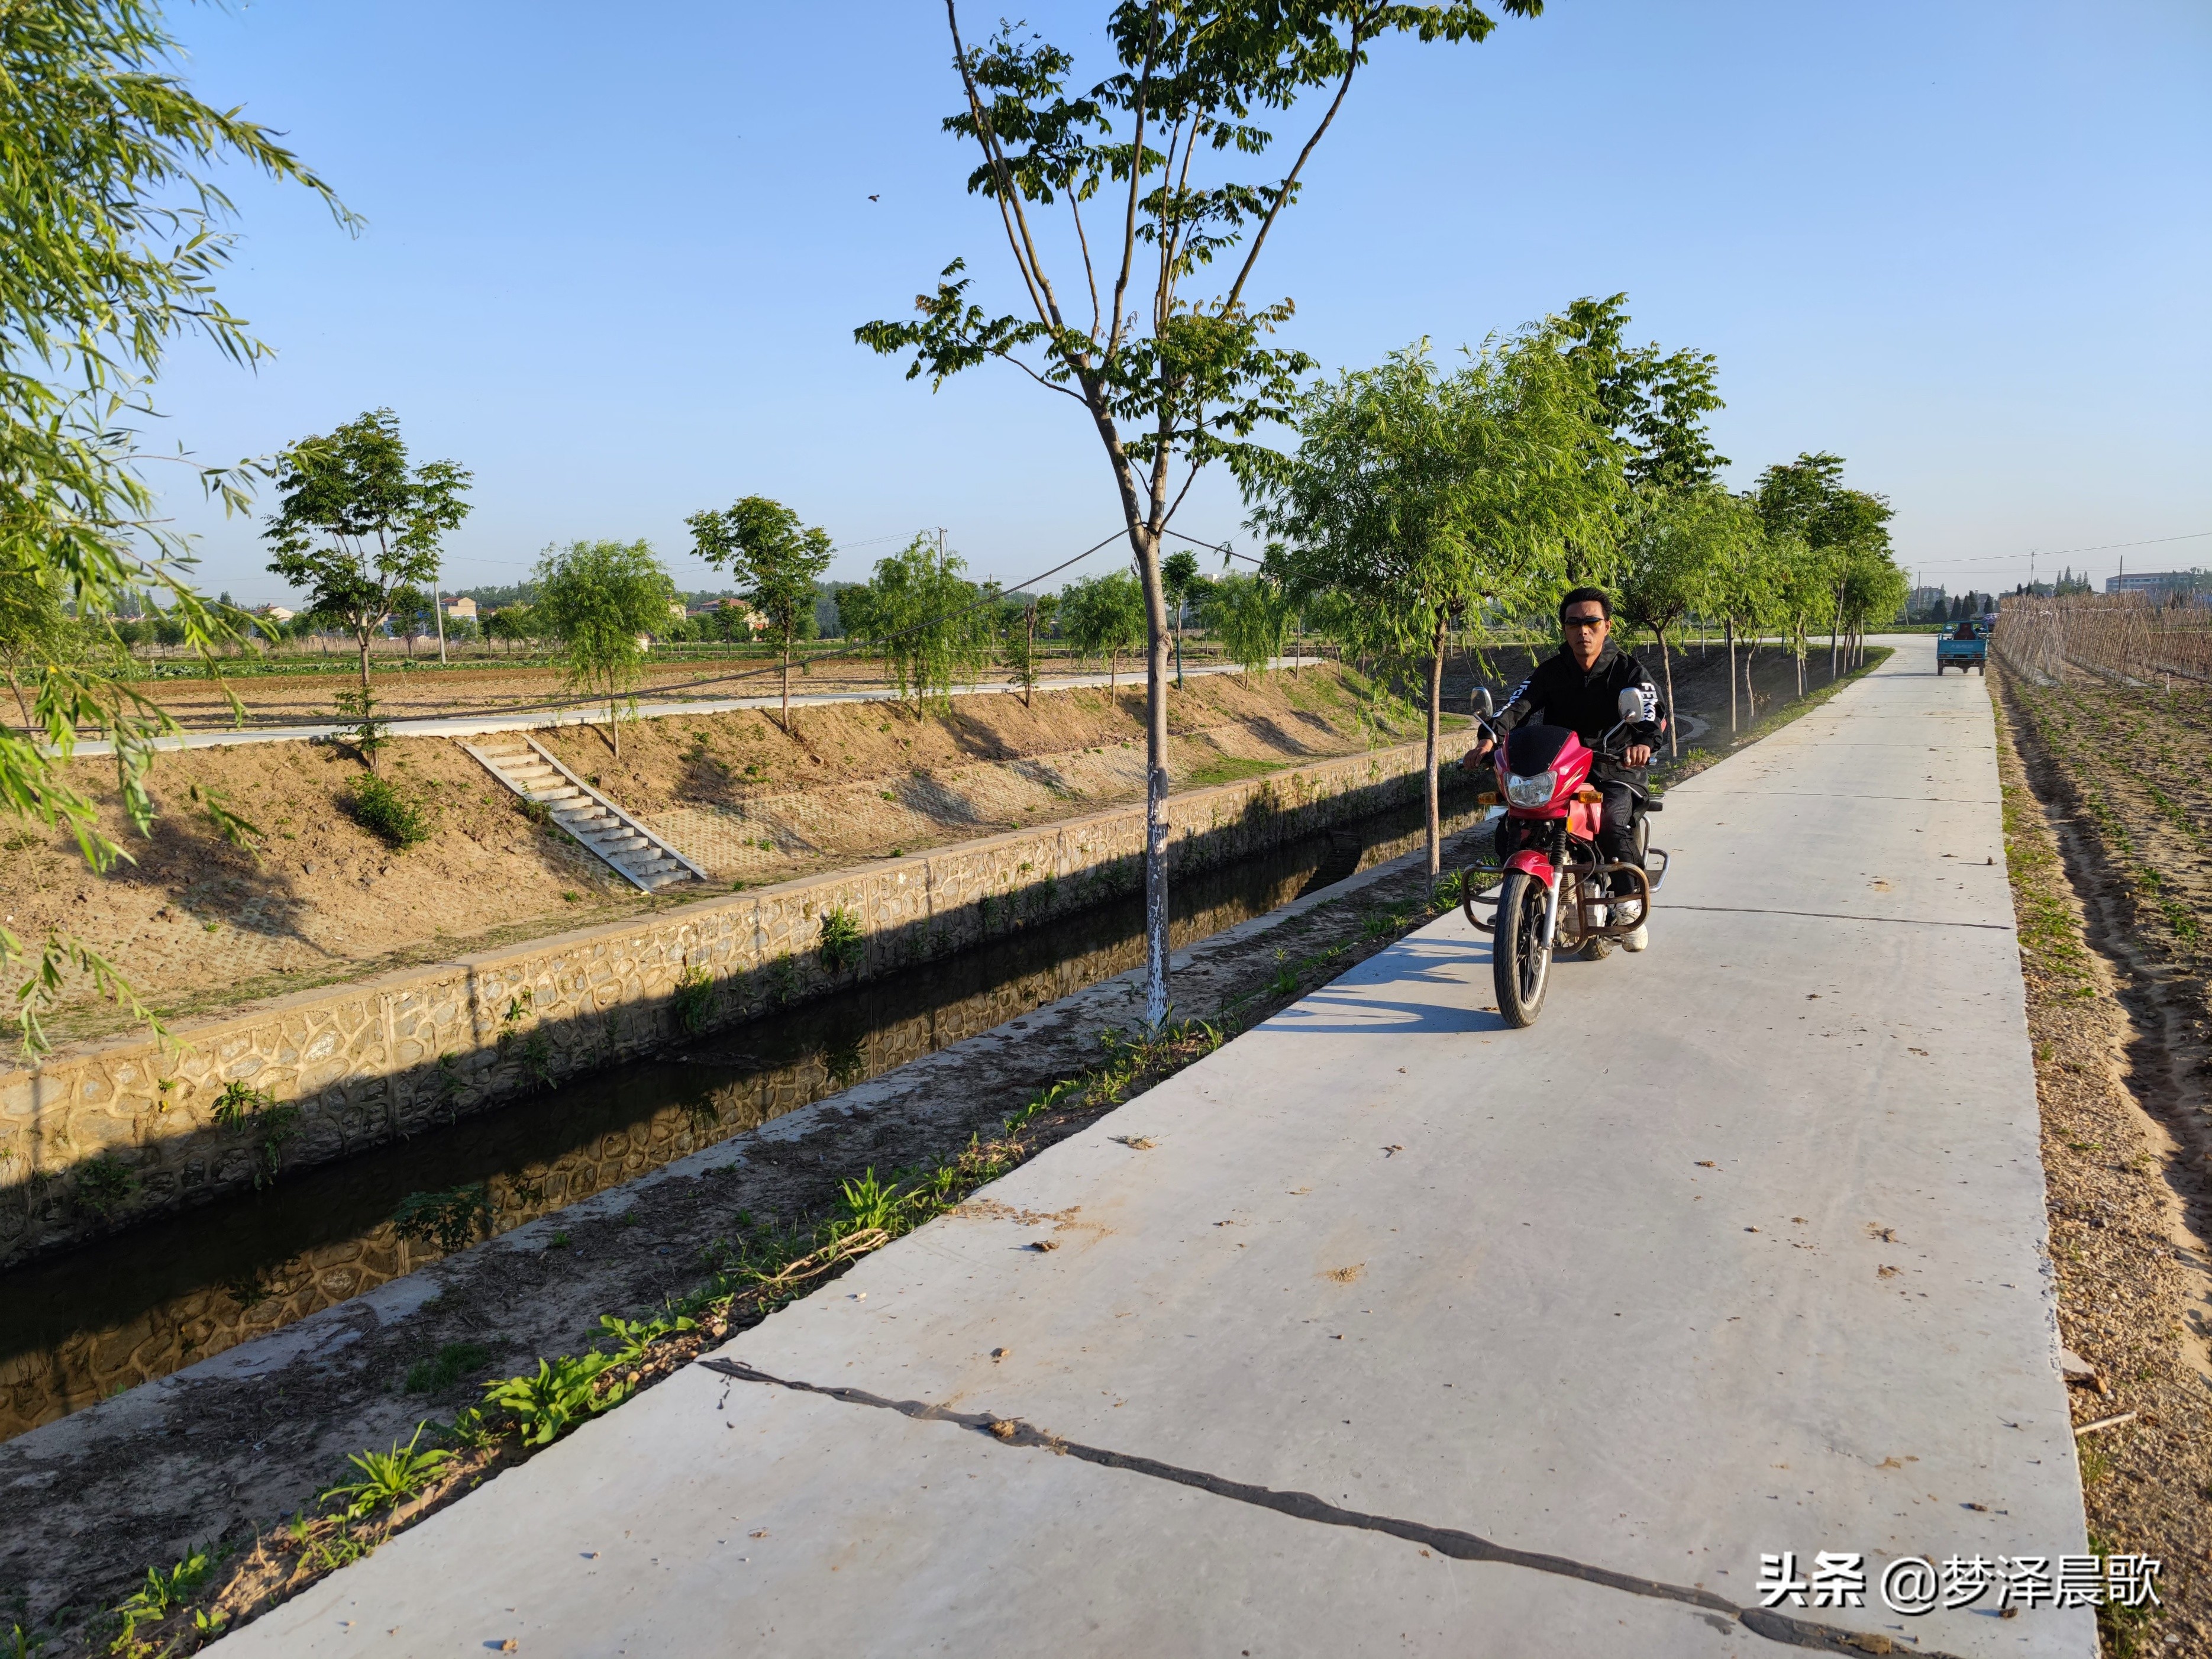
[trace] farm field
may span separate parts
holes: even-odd
[[[2001,662],[1992,682],[2012,742],[2006,775],[2007,825],[2043,1126],[2042,1145],[2062,1340],[2093,1368],[2094,1382],[2072,1390],[2076,1419],[2126,1419],[2085,1442],[2080,1465],[2091,1535],[2112,1550],[2148,1553],[2169,1563],[2168,1627],[2203,1652],[2212,1641],[2212,1526],[2204,1500],[2212,1483],[2212,1015],[2203,920],[2212,900],[2202,757],[2212,738],[2212,697],[2200,686],[2119,685],[2061,664],[2063,678],[2042,684]],[[2112,1623],[2107,1651],[2130,1652],[2136,1628]]]
[[[178,672],[182,663],[153,665],[155,674],[135,687],[188,732],[316,723],[331,719],[335,693],[356,684],[354,658],[335,653],[326,659],[289,656],[223,665],[224,683]],[[568,690],[563,669],[556,664],[490,654],[440,665],[433,652],[410,658],[380,651],[371,660],[380,712],[392,720],[490,715],[586,707],[592,701]],[[720,655],[678,652],[647,662],[636,696],[643,702],[776,696],[781,676],[774,655],[748,649]],[[817,651],[794,660],[792,679],[793,696],[883,689],[887,684],[878,659],[862,655]],[[1108,672],[1108,664],[1063,654],[1040,657],[1042,677]],[[1187,667],[1218,665],[1219,656],[1194,642],[1186,651]],[[1122,675],[1143,684],[1142,660],[1125,658],[1118,664]],[[243,718],[234,717],[225,687],[246,706]],[[985,683],[1003,683],[1003,671],[994,671]]]

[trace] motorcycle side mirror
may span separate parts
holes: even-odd
[[[1617,706],[1622,721],[1626,723],[1640,722],[1647,717],[1644,701],[1640,690],[1632,687],[1622,690],[1619,696]]]
[[[1479,687],[1476,693],[1476,701],[1481,714],[1486,717],[1490,717],[1495,713],[1491,694],[1486,687]]]

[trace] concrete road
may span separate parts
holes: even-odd
[[[1907,647],[1883,673],[1669,795],[1659,838],[1676,856],[1644,956],[1561,965],[1536,1028],[1507,1032],[1492,1012],[1487,943],[1456,916],[1421,931],[740,1339],[222,1644],[227,1659],[254,1655],[1759,1655],[1808,1647],[1984,1656],[2094,1653],[2087,1608],[1894,1613],[1882,1606],[1758,1608],[1762,1554],[1861,1553],[1874,1576],[1891,1559],[2080,1555],[2085,1537],[2047,1272],[2034,1097],[2005,872],[1988,694]]]

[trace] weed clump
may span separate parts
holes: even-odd
[[[453,1254],[475,1241],[480,1226],[488,1234],[493,1213],[487,1182],[475,1182],[442,1190],[410,1193],[402,1200],[392,1217],[399,1237],[434,1243],[444,1254]]]
[[[489,1356],[488,1349],[473,1343],[460,1341],[443,1344],[434,1355],[416,1360],[409,1369],[404,1379],[404,1391],[412,1394],[435,1392],[449,1387],[466,1373],[483,1364]]]
[[[76,1207],[101,1219],[106,1218],[140,1186],[136,1173],[112,1154],[104,1153],[81,1166],[75,1177],[71,1196]]]
[[[431,833],[430,817],[422,805],[375,774],[362,774],[355,778],[347,805],[354,819],[397,851],[426,842]]]
[[[679,1030],[694,1036],[704,1029],[711,1013],[714,987],[711,975],[702,966],[687,967],[679,976],[670,1005]]]
[[[349,1522],[364,1519],[383,1508],[395,1506],[419,1495],[452,1458],[452,1452],[443,1448],[416,1449],[424,1425],[418,1424],[415,1435],[404,1448],[395,1441],[387,1454],[368,1450],[352,1455],[348,1459],[361,1478],[329,1488],[320,1494],[320,1501],[343,1500],[343,1517]]]
[[[817,952],[822,963],[834,972],[841,972],[858,966],[864,957],[864,941],[859,918],[850,909],[836,906],[825,911],[821,921]]]
[[[258,1189],[271,1183],[281,1171],[283,1145],[298,1134],[305,1112],[297,1105],[277,1103],[272,1096],[234,1079],[214,1103],[210,1112],[217,1125],[235,1135],[252,1135],[255,1139],[252,1170],[252,1183]]]

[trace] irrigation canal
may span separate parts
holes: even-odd
[[[0,1440],[291,1324],[437,1259],[436,1244],[401,1235],[393,1216],[410,1194],[482,1185],[493,1234],[519,1226],[1137,966],[1143,958],[1141,896],[1130,897],[788,1011],[710,1032],[686,1053],[623,1066],[409,1139],[0,1273]],[[1280,846],[1240,865],[1200,872],[1172,888],[1174,945],[1188,945],[1419,845],[1422,818],[1417,804]],[[1468,817],[1448,814],[1447,834]]]

